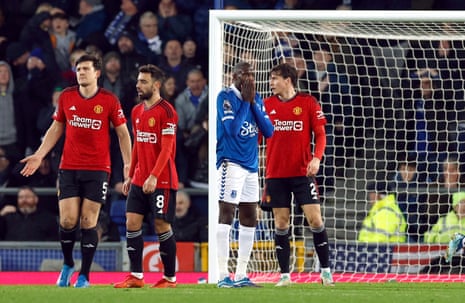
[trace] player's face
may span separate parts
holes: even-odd
[[[253,69],[252,68],[248,66],[244,66],[243,68],[234,74],[233,73],[233,78],[234,84],[241,92],[242,85],[248,78],[253,84],[255,77],[255,73]]]
[[[86,61],[79,63],[76,67],[76,71],[77,81],[80,86],[85,87],[86,87],[90,85],[95,85],[97,82],[100,72],[94,69],[93,64],[91,61]]]
[[[151,99],[154,94],[159,92],[159,81],[154,81],[151,77],[149,73],[139,73],[136,85],[136,89],[139,97],[142,101]]]
[[[270,78],[270,86],[271,90],[274,95],[282,95],[286,90],[287,92],[288,81],[290,79],[285,79],[280,75],[276,73],[271,73]]]

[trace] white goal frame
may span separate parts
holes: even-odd
[[[319,21],[360,21],[393,22],[397,21],[414,22],[465,22],[464,11],[373,11],[325,10],[242,10],[210,10],[209,23],[209,112],[209,192],[208,200],[209,218],[208,273],[208,283],[216,283],[218,275],[216,253],[217,249],[216,242],[216,228],[218,217],[218,194],[216,174],[216,96],[222,88],[223,70],[222,54],[223,40],[223,33],[222,22],[239,21],[245,22],[250,21],[300,21],[304,20]],[[419,39],[423,37],[420,32],[419,36],[413,35],[411,39]],[[458,33],[458,37],[465,40],[463,33]]]

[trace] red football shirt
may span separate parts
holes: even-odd
[[[65,124],[65,141],[60,166],[61,169],[83,170],[97,170],[110,172],[110,123],[116,127],[127,122],[119,101],[115,95],[105,89],[99,88],[98,92],[92,98],[85,98],[79,93],[78,86],[74,86],[63,90],[58,101],[58,106],[53,116],[54,120]]]
[[[143,102],[135,106],[132,111],[132,120],[134,136],[134,144],[132,158],[132,162],[135,163],[134,172],[132,176],[132,183],[141,187],[147,178],[153,171],[160,157],[163,148],[169,148],[170,153],[166,165],[162,166],[157,178],[157,188],[170,189],[178,189],[178,178],[175,164],[176,142],[176,126],[178,122],[178,116],[172,105],[164,99],[147,109]]]
[[[312,148],[313,130],[317,125],[326,125],[326,119],[317,100],[308,94],[298,93],[295,97],[287,101],[282,101],[276,96],[272,96],[265,100],[265,107],[270,119],[274,126],[274,132],[272,136],[267,139],[266,148],[266,178],[281,178],[302,176],[306,175],[307,164],[312,160]]]

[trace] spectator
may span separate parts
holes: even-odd
[[[208,217],[200,217],[191,206],[191,200],[189,195],[184,191],[177,191],[176,202],[175,218],[173,222],[173,229],[177,242],[208,242]]]
[[[460,169],[460,165],[457,157],[452,154],[441,163],[441,172],[437,181],[429,186],[430,190],[430,194],[428,200],[428,222],[429,226],[436,223],[439,217],[449,212],[452,204],[452,194],[457,191],[459,191],[464,181]]]
[[[0,58],[5,58],[7,46],[10,44],[10,40],[13,41],[15,40],[17,36],[15,36],[11,35],[12,30],[8,27],[5,21],[5,19],[4,10],[2,6],[0,9]]]
[[[8,187],[18,187],[27,186],[33,188],[57,188],[57,171],[52,168],[51,156],[49,155],[43,159],[38,169],[36,174],[35,174],[29,178],[27,178],[21,175],[20,172],[23,167],[22,163],[17,163],[13,169]],[[58,202],[56,192],[55,193],[41,195],[41,202],[39,206],[40,209],[47,211],[53,214],[58,215]]]
[[[5,151],[1,146],[0,149],[0,187],[4,187],[5,184],[9,181],[10,175],[10,161]]]
[[[158,7],[158,29],[159,29],[162,41],[176,40],[183,41],[192,35],[193,24],[190,16],[178,13],[176,4],[174,0],[160,0]]]
[[[19,37],[19,41],[23,43],[28,49],[32,49],[36,47],[40,47],[44,48],[46,44],[49,48],[46,49],[51,51],[51,44],[48,32],[51,26],[51,16],[48,10],[40,11],[32,16],[25,25],[22,29]]]
[[[176,81],[174,77],[172,76],[168,76],[163,83],[161,92],[164,99],[168,101],[174,106],[175,101],[178,95],[177,94],[177,90]]]
[[[139,53],[147,57],[149,62],[157,65],[160,60],[160,56],[162,55],[162,47],[163,41],[160,36],[158,26],[158,20],[156,15],[152,11],[147,11],[140,16],[139,23],[138,39],[138,43],[136,43],[136,48]]]
[[[205,58],[204,60],[208,61],[208,34],[208,31],[204,29],[208,28],[209,20],[209,10],[214,8],[214,1],[208,0],[200,0],[190,1],[176,0],[177,7],[179,10],[179,12],[192,16],[193,26],[193,31],[192,38],[193,36],[197,45],[197,54],[204,54]],[[207,69],[203,70],[206,75]]]
[[[22,87],[27,79],[27,71],[26,64],[30,54],[30,51],[27,46],[20,42],[13,42],[8,45],[6,51],[6,55],[5,59],[11,66],[12,71],[12,75],[15,81],[16,88]]]
[[[70,61],[70,55],[73,50],[75,45],[76,35],[74,31],[69,29],[69,17],[64,13],[56,13],[51,16],[52,17],[50,36],[51,41],[54,51],[55,59],[58,65],[59,70],[63,72],[71,68]]]
[[[41,134],[37,127],[37,114],[51,102],[54,89],[57,83],[57,81],[53,74],[53,69],[51,70],[44,60],[44,54],[41,48],[36,48],[31,51],[30,56],[27,62],[28,78],[26,85],[21,97],[23,101],[21,111],[23,118],[25,130],[26,148],[33,150],[37,149],[41,142]]]
[[[31,187],[25,186],[19,189],[17,197],[17,205],[15,206],[7,205],[0,210],[0,239],[7,241],[58,241],[58,224],[57,217],[50,213],[38,209],[39,197]]]
[[[205,75],[208,73],[207,58],[203,56],[199,55],[196,42],[193,39],[189,38],[185,40],[182,46],[183,51],[183,55],[186,62],[187,63],[194,66],[198,69],[202,70],[202,71]]]
[[[17,127],[19,120],[18,107],[13,94],[15,87],[14,81],[10,67],[8,63],[4,61],[0,61],[0,147],[2,150],[2,173],[0,173],[0,184],[4,184],[8,180],[11,170],[16,162],[19,161],[22,156],[18,146],[18,131]]]
[[[443,116],[442,118],[445,100],[440,95],[441,90],[438,89],[439,74],[436,69],[423,68],[413,71],[410,76],[411,84],[409,86],[413,87],[412,96],[404,95],[403,106],[403,115],[405,134],[404,136],[398,136],[398,141],[403,139],[406,141],[399,148],[418,153],[420,161],[430,159],[431,162],[435,163],[441,159],[440,154],[444,154],[447,150],[447,122]],[[408,92],[407,88],[404,92]]]
[[[77,81],[76,77],[75,66],[76,61],[83,55],[86,54],[86,50],[79,48],[75,48],[70,54],[69,61],[70,64],[70,68],[66,70],[61,73],[61,81],[63,82],[64,86],[72,86],[77,85]]]
[[[103,56],[103,71],[102,75],[99,80],[101,86],[114,93],[119,99],[121,103],[124,113],[130,115],[132,109],[136,103],[136,96],[135,83],[129,79],[122,76],[121,71],[121,58],[118,52],[110,51]]]
[[[99,86],[103,87],[117,96],[121,104],[123,111],[127,117],[129,117],[132,109],[136,103],[135,102],[136,91],[134,90],[135,84],[126,79],[121,76],[121,59],[119,54],[114,51],[110,51],[103,56],[103,65],[102,74],[99,80]],[[125,199],[122,195],[122,188],[124,180],[123,171],[123,160],[121,156],[121,152],[119,146],[119,142],[117,134],[114,128],[110,128],[110,144],[111,170],[109,184],[111,189],[113,189],[107,200],[110,200],[104,206],[104,210],[109,212],[111,205],[111,201],[122,199]]]
[[[189,184],[191,187],[208,189],[208,110],[208,99],[199,105],[196,114],[194,127],[193,125],[188,136],[184,142],[184,148],[189,155],[191,162],[188,164],[194,169],[190,172],[189,179]]]
[[[105,36],[110,45],[115,45],[120,35],[123,31],[128,31],[133,32],[137,31],[137,24],[141,10],[145,1],[141,0],[121,0],[120,10],[115,16],[108,26],[105,31]]]
[[[310,90],[307,72],[307,65],[306,61],[301,52],[295,51],[293,51],[290,55],[285,57],[284,59],[284,63],[287,63],[296,68],[298,74],[296,75],[298,76],[297,83],[297,88],[299,92],[302,92],[310,94]]]
[[[75,28],[76,34],[76,43],[77,47],[85,47],[87,44],[98,43],[105,45],[105,44],[101,42],[107,42],[103,34],[105,27],[106,20],[107,16],[103,6],[101,0],[80,0],[79,5],[79,14],[82,16]]]
[[[459,233],[463,234],[465,231],[465,192],[457,192],[452,195],[452,210],[445,215],[440,217],[438,221],[429,231],[425,232],[424,237],[424,243],[431,243],[435,244],[440,243],[448,243],[454,235],[455,233]]]
[[[309,72],[310,90],[315,97],[320,101],[322,109],[328,121],[326,126],[327,142],[326,156],[324,161],[323,180],[318,180],[318,183],[322,185],[322,189],[326,191],[334,186],[334,176],[336,172],[340,177],[344,175],[343,167],[349,167],[349,163],[346,163],[353,151],[348,149],[350,145],[345,144],[343,140],[350,131],[352,126],[349,122],[344,121],[344,117],[351,117],[350,109],[352,109],[349,91],[350,91],[348,78],[345,72],[340,71],[333,59],[333,55],[329,44],[323,42],[316,44],[312,53],[312,61],[311,59],[308,66]],[[338,167],[340,170],[335,171],[333,167]]]
[[[176,98],[175,107],[179,118],[178,125],[178,129],[176,157],[176,165],[181,184],[187,185],[187,179],[193,175],[197,165],[197,152],[191,153],[191,155],[184,146],[184,142],[190,135],[195,122],[196,113],[202,103],[208,102],[208,88],[202,72],[197,69],[192,69],[188,74],[186,82],[187,86],[183,92]]]
[[[117,41],[118,51],[120,55],[121,59],[121,77],[129,81],[135,85],[137,81],[138,70],[140,66],[148,63],[147,58],[140,54],[136,52],[135,45],[134,43],[135,39],[131,33],[124,31],[120,36]]]
[[[194,126],[195,120],[196,111],[201,103],[208,102],[208,88],[206,80],[201,70],[197,69],[193,69],[188,72],[187,76],[186,87],[182,93],[177,97],[175,103],[177,112],[179,116],[179,129],[185,132],[189,133],[190,129]]]
[[[420,189],[425,188],[429,180],[425,175],[425,174],[419,171],[417,166],[416,155],[412,154],[399,159],[397,171],[394,176],[390,185],[390,187],[396,194],[398,205],[407,221],[407,242],[417,242],[422,240],[422,234],[427,230],[427,195],[424,193],[419,193]]]
[[[183,60],[182,47],[180,41],[176,40],[170,40],[166,42],[164,50],[164,57],[161,61],[159,67],[165,72],[167,76],[171,75],[175,77],[177,86],[179,91],[183,91],[186,87],[187,74],[195,67],[193,66]]]
[[[366,217],[363,221],[361,229],[358,236],[358,241],[364,242],[377,243],[389,242],[392,243],[401,243],[406,242],[406,236],[405,234],[407,225],[403,214],[397,204],[395,194],[391,192],[388,185],[384,182],[373,182],[368,184],[367,189],[368,197],[368,201],[370,205],[370,209]]]

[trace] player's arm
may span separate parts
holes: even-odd
[[[239,134],[242,126],[247,116],[250,106],[250,102],[238,102],[239,106],[238,108],[233,108],[232,102],[227,97],[226,93],[223,92],[218,95],[217,101],[218,119],[220,119],[224,127],[225,132],[230,136],[235,136]]]
[[[131,159],[128,172],[128,176],[123,183],[123,187],[122,190],[123,194],[127,196],[129,192],[130,187],[133,175],[134,175],[135,169],[136,166],[138,161],[138,157],[137,144],[134,144],[133,148],[132,149]]]
[[[20,162],[25,164],[24,168],[20,172],[22,175],[27,177],[33,174],[39,167],[43,159],[50,151],[56,144],[59,139],[60,139],[64,132],[64,123],[54,120],[49,128],[46,133],[41,144],[35,153],[21,160]]]
[[[312,160],[308,163],[307,168],[307,176],[315,176],[318,172],[320,167],[320,163],[323,156],[326,145],[326,134],[324,126],[320,124],[315,126],[313,130],[314,137],[315,143],[313,155]]]
[[[167,123],[168,127],[162,130],[161,144],[161,150],[154,167],[151,171],[151,175],[158,178],[162,172],[165,168],[169,160],[174,153],[174,148],[176,140],[176,124],[172,123]]]
[[[260,130],[264,137],[267,138],[271,137],[274,131],[274,128],[272,123],[270,120],[268,115],[265,110],[261,100],[259,96],[258,95],[254,98],[256,98],[256,102],[253,103],[255,104],[251,104],[251,109]]]
[[[131,162],[131,140],[128,129],[126,123],[121,124],[115,128],[116,133],[118,137],[120,149],[124,165],[124,179],[127,179],[129,176],[129,170]]]

